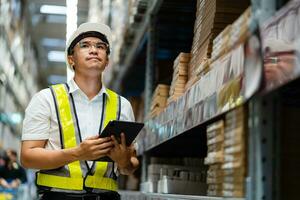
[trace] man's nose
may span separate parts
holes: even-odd
[[[92,53],[97,53],[98,52],[96,47],[94,46],[96,45],[91,45],[89,49],[89,52]]]

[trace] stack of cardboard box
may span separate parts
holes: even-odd
[[[157,115],[166,107],[168,98],[169,91],[170,87],[167,85],[162,84],[158,84],[158,85],[155,90],[153,94],[152,101],[150,109],[150,117],[154,117]]]
[[[251,12],[251,7],[248,7],[238,19],[234,21],[232,25],[228,25],[213,41],[213,49],[211,58],[213,61],[217,59],[221,56],[225,54],[229,51],[237,44],[244,41],[249,35],[249,31]]]
[[[248,119],[245,115],[245,111],[243,107],[238,108],[232,111],[226,115],[225,129],[224,150],[224,163],[222,167],[224,171],[223,196],[230,197],[244,197],[245,191],[245,185],[246,169],[247,171],[246,164],[246,131],[245,119]]]
[[[230,34],[230,38],[229,45],[230,47],[234,47],[235,45],[244,41],[250,35],[250,31],[251,15],[251,7],[248,7],[238,19],[233,22]]]
[[[207,139],[208,153],[206,158],[205,159],[205,164],[210,166],[209,167],[207,174],[207,180],[208,188],[207,195],[210,196],[222,196],[223,189],[224,173],[222,167],[222,166],[224,159],[224,121],[222,120],[217,122],[216,122],[211,125],[207,127]]]
[[[212,60],[216,60],[219,57],[227,53],[229,50],[230,32],[231,34],[232,25],[228,25],[213,41],[213,49],[211,58]]]
[[[174,62],[173,69],[174,69],[172,81],[170,90],[169,95],[168,103],[175,100],[183,94],[184,94],[185,90],[185,86],[188,78],[188,64],[190,60],[190,54],[188,53],[180,53],[177,57]]]
[[[189,67],[189,71],[188,76],[189,80],[188,85],[191,85],[200,79],[198,78],[196,71],[199,75],[199,68],[201,64],[211,57],[213,43],[213,39],[228,25],[238,18],[243,11],[249,6],[250,2],[247,0],[243,1],[237,0],[197,0],[197,7],[196,18],[194,28],[194,35],[192,47],[191,52],[191,59]]]

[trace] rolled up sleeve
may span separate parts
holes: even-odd
[[[45,89],[34,95],[25,111],[25,115],[23,123],[22,136],[22,140],[44,140],[49,139],[50,122],[51,112],[50,106],[49,103],[49,94],[47,97],[46,92],[51,92],[46,89]]]

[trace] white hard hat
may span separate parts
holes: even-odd
[[[107,42],[109,46],[109,49],[112,42],[111,31],[110,27],[105,24],[101,23],[94,23],[88,22],[80,25],[77,29],[70,37],[67,42],[65,50],[65,54],[67,66],[72,70],[74,69],[70,65],[67,58],[70,53],[71,55],[72,50],[77,43],[84,38],[89,37],[96,37],[100,38],[103,42]]]

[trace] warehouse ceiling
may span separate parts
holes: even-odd
[[[29,31],[31,36],[38,55],[38,60],[40,68],[40,78],[41,88],[51,84],[59,82],[66,81],[66,67],[65,62],[60,59],[63,54],[61,54],[64,50],[65,46],[66,30],[66,15],[62,14],[49,14],[41,13],[41,8],[43,5],[47,5],[66,6],[66,0],[31,0],[27,2],[27,11],[29,12],[27,16],[30,16],[29,23]],[[78,17],[77,24],[80,24],[86,21],[87,19],[89,4],[89,0],[78,0],[78,4],[77,6],[78,10],[77,15]]]
[[[27,0],[27,5],[31,24],[30,33],[33,39],[34,45],[37,50],[40,69],[40,76],[41,88],[51,84],[66,81],[66,67],[65,62],[51,61],[48,58],[51,51],[64,51],[66,32],[66,16],[58,14],[43,14],[40,10],[42,5],[49,5],[66,6],[66,0]],[[157,33],[158,47],[156,53],[156,57],[158,60],[158,65],[164,65],[158,67],[161,74],[169,75],[172,71],[172,65],[173,61],[179,52],[189,52],[193,34],[193,26],[195,15],[196,1],[192,0],[183,1],[181,0],[164,0],[157,15]],[[125,79],[127,84],[122,84],[125,90],[135,93],[141,93],[144,87],[144,75],[138,80],[129,76],[136,73],[128,73]],[[145,75],[145,70],[147,33],[141,43],[142,44],[137,57],[135,64],[142,66],[133,70],[140,70],[139,74]],[[78,0],[78,20],[77,24],[81,24],[87,20],[89,4],[89,0]],[[157,77],[156,82],[171,82],[164,77]],[[125,56],[132,44],[128,41],[128,45],[125,49]],[[59,59],[59,55],[53,56]],[[131,88],[134,86],[138,86],[138,88]],[[145,1],[141,1],[142,6]],[[137,80],[139,84],[135,84]],[[127,80],[132,80],[131,82]]]

